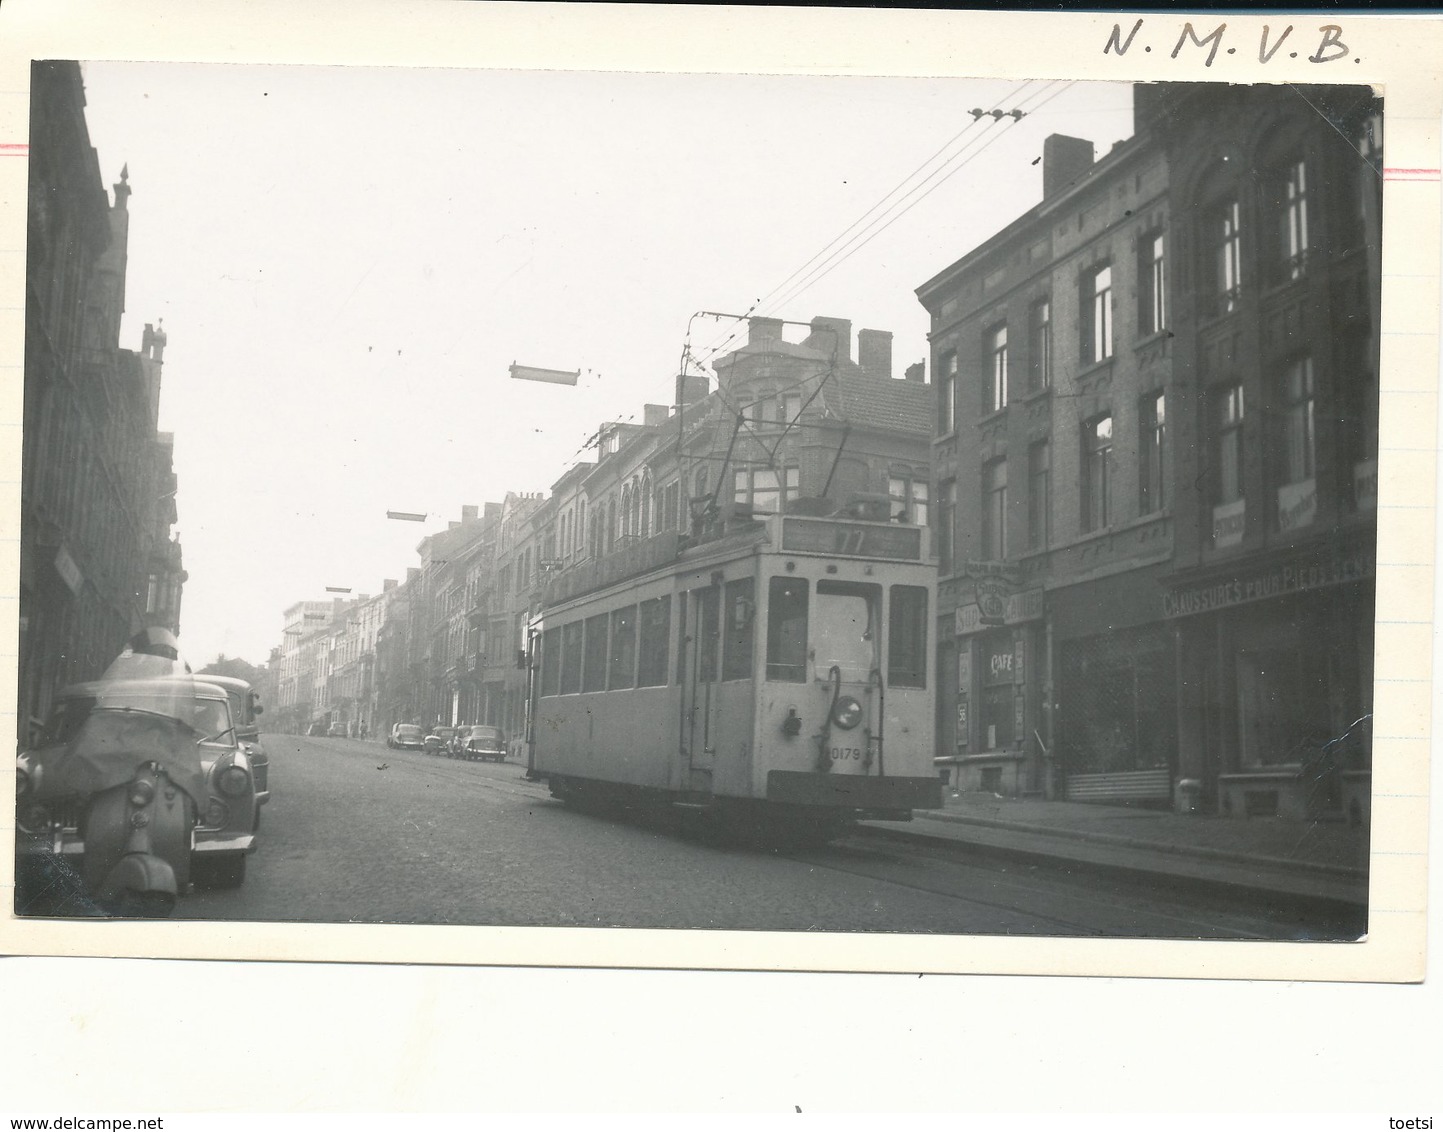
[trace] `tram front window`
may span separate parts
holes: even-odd
[[[767,637],[767,679],[804,683],[807,679],[807,662],[808,584],[804,578],[773,577],[769,585],[769,607]]]
[[[811,631],[815,674],[820,679],[829,679],[832,667],[837,667],[844,681],[866,681],[878,666],[876,624],[882,590],[876,585],[818,581]]]

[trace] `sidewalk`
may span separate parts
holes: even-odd
[[[981,849],[1247,889],[1280,895],[1367,905],[1368,830],[1337,822],[1304,822],[1273,818],[1240,818],[1180,814],[1137,807],[1002,797],[988,793],[944,793],[944,809],[917,812],[910,823],[875,822],[867,824],[894,835],[969,844]]]

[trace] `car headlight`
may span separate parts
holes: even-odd
[[[230,797],[239,797],[248,791],[250,787],[250,775],[245,769],[237,765],[233,764],[224,768],[217,777],[216,784],[221,793]]]
[[[20,815],[19,824],[24,831],[31,833],[40,833],[49,829],[51,825],[51,812],[45,805],[37,803],[23,809]]]

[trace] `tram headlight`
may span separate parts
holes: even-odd
[[[794,737],[800,734],[802,722],[794,707],[789,708],[787,717],[783,721],[781,727],[782,733],[788,737]]]

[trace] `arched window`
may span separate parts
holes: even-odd
[[[639,537],[646,538],[650,534],[651,518],[651,500],[652,492],[650,475],[648,470],[643,475],[638,493],[639,513],[636,533]]]

